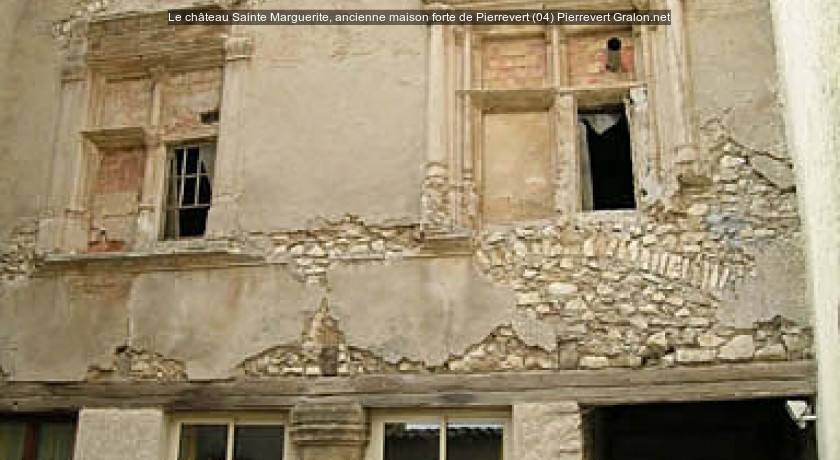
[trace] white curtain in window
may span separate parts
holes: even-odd
[[[592,130],[600,136],[619,122],[621,115],[618,113],[597,113],[593,114],[589,114],[581,115],[580,118],[587,123]]]
[[[578,134],[580,158],[580,179],[582,199],[582,210],[591,210],[593,207],[593,191],[589,150],[587,136],[587,126],[582,120],[578,120]]]

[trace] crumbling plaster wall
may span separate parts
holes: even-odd
[[[3,108],[0,120],[0,195],[5,198],[0,201],[0,239],[6,240],[13,229],[26,221],[37,218],[45,193],[53,146],[52,142],[59,99],[59,43],[52,37],[53,23],[70,15],[75,7],[73,0],[43,1],[15,1],[3,1],[0,7],[0,103]]]
[[[240,218],[244,229],[267,230],[302,226],[315,216],[334,218],[351,212],[373,222],[396,219],[415,220],[419,218],[419,198],[425,142],[427,31],[424,27],[394,26],[326,26],[258,27],[240,30],[254,36],[255,51],[245,83],[245,115],[242,138],[248,141],[243,147],[243,193],[240,203]],[[422,8],[420,0],[381,1],[377,0],[341,1],[344,8]],[[263,1],[259,8],[296,8],[300,3],[290,0]]]
[[[0,5],[0,62],[6,63],[10,52],[14,43],[14,36],[24,8],[27,2],[24,0],[9,0]],[[1,78],[5,78],[5,73],[6,67],[4,64],[4,69],[0,72]]]
[[[735,7],[740,21],[716,20],[732,6],[704,0],[688,11],[694,123],[700,155],[708,176],[700,183],[685,184],[670,201],[638,213],[602,213],[480,231],[457,257],[425,250],[419,220],[426,90],[426,36],[423,28],[258,27],[235,30],[254,37],[255,51],[246,74],[242,171],[245,187],[239,201],[240,243],[265,257],[253,267],[155,271],[114,276],[101,272],[32,279],[32,232],[23,227],[4,251],[1,284],[0,367],[14,379],[53,380],[124,378],[172,380],[187,378],[265,377],[308,374],[299,364],[312,349],[305,332],[321,305],[342,338],[338,349],[348,374],[371,372],[449,372],[694,365],[753,360],[810,359],[811,336],[802,280],[794,264],[779,270],[778,262],[802,259],[790,160],[785,155],[775,108],[773,54],[759,32],[766,13],[757,2]],[[733,49],[740,33],[759,46],[758,71],[741,67],[745,50]],[[755,127],[740,119],[753,110],[771,117]],[[727,38],[719,40],[701,32],[694,22]],[[269,2],[265,7],[285,7],[291,3]]]
[[[726,163],[738,156],[762,178],[785,193],[769,200],[758,198],[754,193],[764,194],[765,189],[754,181],[745,185],[742,179],[734,182],[725,165],[713,179],[725,190],[739,187],[753,200],[741,204],[736,213],[730,213],[730,223],[749,233],[757,219],[789,219],[796,208],[793,164],[786,145],[780,92],[780,84],[775,57],[776,50],[770,6],[768,0],[751,0],[734,3],[721,0],[685,1],[688,39],[688,59],[690,67],[692,113],[696,138],[703,154]],[[743,325],[745,320],[755,320],[785,311],[799,321],[810,322],[811,312],[804,295],[806,283],[803,244],[796,217],[790,220],[790,233],[751,243],[742,248],[756,259],[756,272],[740,291],[727,293],[722,316],[725,322]],[[777,287],[771,294],[766,291],[769,285]]]
[[[696,122],[701,124],[717,118],[737,141],[755,150],[775,156],[787,156],[784,135],[784,125],[779,97],[779,82],[776,70],[775,50],[770,6],[768,0],[748,0],[733,2],[726,0],[693,0],[684,2],[689,46],[688,52],[691,71],[693,114]]]

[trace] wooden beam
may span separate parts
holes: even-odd
[[[292,378],[164,383],[127,382],[103,383],[60,382],[51,383],[11,382],[0,383],[0,412],[74,410],[83,407],[162,407],[168,410],[252,410],[285,409],[302,402],[359,403],[366,407],[382,408],[417,407],[479,407],[506,406],[516,402],[571,400],[591,405],[747,399],[769,397],[809,396],[815,393],[815,364],[811,361],[741,364],[667,369],[534,372],[449,375],[417,374],[374,375],[351,377]]]

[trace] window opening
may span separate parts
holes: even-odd
[[[285,445],[285,433],[283,425],[233,425],[232,430],[230,424],[183,424],[181,428],[179,440],[178,460],[283,460]],[[232,449],[228,448],[232,442]]]
[[[203,124],[211,124],[218,123],[220,117],[219,110],[211,110],[213,111],[204,112],[200,114],[200,122]]]
[[[212,199],[212,182],[215,151],[215,144],[202,144],[177,146],[172,149],[169,159],[169,178],[166,207],[165,228],[165,238],[172,239],[203,236],[206,230],[207,219]]]
[[[606,54],[607,60],[606,65],[606,69],[611,72],[618,72],[622,71],[621,58],[622,41],[617,37],[613,37],[607,40],[606,49]]]
[[[581,175],[583,210],[604,210],[635,209],[636,205],[632,156],[632,150],[628,120],[622,106],[580,111],[578,119],[581,160]]]
[[[502,460],[504,449],[503,442],[504,424],[499,422],[447,422],[442,424],[436,423],[385,423],[384,430],[383,460]],[[445,426],[445,437],[441,432],[441,425]]]
[[[7,460],[72,460],[75,439],[76,425],[74,420],[65,418],[41,417],[15,417],[7,419],[0,419],[0,459]]]
[[[392,423],[386,423],[384,429],[385,433],[384,444],[384,460],[440,460],[440,452],[441,432],[440,425],[434,424]]]
[[[446,460],[470,460],[474,459],[493,460],[503,460],[503,425],[499,423],[449,423],[447,427]]]

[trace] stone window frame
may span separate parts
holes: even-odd
[[[531,99],[527,106],[550,111],[553,125],[574,134],[566,138],[553,134],[553,162],[567,164],[570,170],[579,171],[579,147],[577,139],[577,100],[604,96],[608,102],[624,104],[630,125],[637,206],[635,210],[603,211],[583,211],[582,199],[568,200],[566,196],[582,197],[580,174],[553,174],[556,213],[551,219],[570,219],[607,214],[616,216],[644,212],[676,187],[676,177],[681,164],[690,165],[697,154],[694,135],[690,127],[688,62],[682,0],[549,0],[536,5],[524,5],[514,0],[453,0],[445,1],[427,0],[426,8],[430,10],[507,8],[596,9],[668,9],[672,11],[672,26],[634,25],[632,29],[636,48],[636,80],[630,84],[618,84],[602,88],[573,87],[560,80],[559,67],[567,55],[563,29],[576,26],[546,25],[548,83],[544,89],[512,90],[518,96],[505,98],[503,92],[472,88],[476,47],[475,26],[432,24],[429,29],[428,130],[426,168],[422,194],[422,226],[427,239],[464,239],[486,227],[480,212],[480,167],[481,155],[479,119],[484,105],[490,103],[515,104],[514,99]]]
[[[501,423],[503,427],[503,458],[513,458],[513,435],[512,414],[511,410],[489,409],[448,409],[444,410],[426,409],[411,410],[407,409],[386,409],[372,410],[370,417],[370,439],[363,460],[383,460],[384,448],[384,426],[388,423],[410,422],[415,423],[439,423],[445,432],[446,422],[465,423]],[[440,459],[445,460],[445,434],[440,443],[441,454]]]
[[[297,455],[290,437],[290,420],[287,412],[268,412],[264,413],[242,412],[197,412],[193,413],[179,413],[171,414],[168,429],[168,444],[166,448],[166,460],[178,460],[181,429],[183,425],[193,424],[198,425],[228,425],[227,445],[229,457],[232,452],[235,426],[271,426],[282,425],[284,429],[284,445],[283,460],[290,460],[296,459]]]
[[[253,38],[240,32],[241,26],[229,26],[222,35],[203,42],[201,46],[189,43],[173,47],[165,43],[152,50],[149,56],[109,59],[107,55],[92,55],[88,47],[88,30],[92,24],[129,19],[148,20],[156,15],[165,17],[166,11],[110,14],[106,12],[75,23],[58,37],[61,45],[61,71],[60,100],[47,201],[39,219],[38,251],[47,255],[47,261],[66,261],[79,256],[92,257],[87,251],[90,189],[95,174],[99,148],[106,145],[123,144],[145,148],[146,157],[135,235],[127,251],[112,252],[108,257],[140,252],[167,254],[181,247],[179,240],[164,240],[165,184],[168,146],[178,142],[215,140],[217,152],[214,179],[214,194],[204,238],[226,236],[238,230],[238,198],[243,187],[241,176],[241,158],[243,151],[239,132],[243,123],[244,76],[253,55]],[[217,68],[221,70],[219,119],[214,126],[204,126],[174,135],[164,135],[160,127],[162,114],[161,89],[168,75],[176,71],[202,70]],[[109,78],[149,78],[152,82],[151,106],[145,126],[112,129],[100,127],[97,121],[103,84]]]

